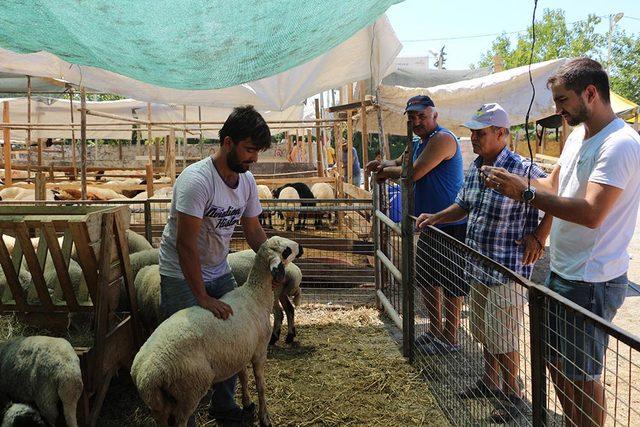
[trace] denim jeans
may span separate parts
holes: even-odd
[[[602,374],[604,357],[608,344],[609,335],[594,323],[560,303],[550,300],[549,307],[547,337],[548,348],[547,357],[549,362],[555,364],[562,361],[564,375],[569,379],[576,381],[585,381],[598,380]],[[567,280],[551,272],[545,284],[548,288],[609,322],[613,319],[617,311],[623,303],[626,296],[628,281],[626,273],[616,278],[606,282],[587,282]]]
[[[169,317],[176,312],[182,309],[197,305],[197,301],[185,279],[175,278],[163,275],[161,275],[161,286],[160,307],[165,319]],[[210,408],[210,412],[223,412],[231,410],[237,407],[234,396],[237,382],[237,375],[234,376],[224,381],[213,386],[213,394],[211,399]],[[208,295],[215,298],[220,298],[225,294],[237,287],[233,274],[229,273],[220,277],[213,281],[205,282],[205,288]]]

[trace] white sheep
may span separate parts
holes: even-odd
[[[302,273],[299,267],[293,263],[289,263],[285,269],[285,277],[284,284],[274,290],[275,295],[273,308],[274,322],[270,344],[274,344],[278,341],[280,336],[283,318],[283,307],[287,317],[288,329],[285,342],[289,343],[293,342],[296,335],[294,316],[295,314],[294,306],[299,306],[301,297],[301,293],[300,284],[302,280]],[[245,283],[248,277],[250,269],[254,262],[255,254],[253,250],[250,249],[229,254],[227,258],[229,264],[233,275],[237,283],[241,284]],[[293,306],[289,298],[289,297],[293,297]]]
[[[41,336],[30,337],[13,337],[0,344],[0,393],[4,393],[13,400],[24,402],[34,402],[42,415],[49,425],[55,425],[58,417],[58,402],[61,401],[64,417],[68,427],[77,427],[76,413],[78,401],[83,391],[83,385],[79,359],[70,343],[62,338],[57,338]]]
[[[7,301],[13,299],[11,290],[7,282],[5,274],[3,269],[0,269],[0,301]],[[18,282],[22,290],[27,290],[31,283],[31,275],[23,262],[18,272]]]
[[[0,419],[0,427],[18,427],[22,426],[35,427],[47,427],[47,425],[42,418],[38,411],[31,406],[21,403],[9,403],[4,411],[4,413]]]
[[[271,191],[268,186],[260,184],[261,185],[257,185],[258,195],[259,200],[272,199],[273,197]]]
[[[311,187],[311,191],[316,199],[323,199],[328,200],[335,199],[335,195],[333,187],[327,183],[316,183]],[[325,212],[324,214],[320,214],[321,216],[317,217],[315,225],[317,229],[322,226],[322,217],[326,217],[328,214],[328,218],[330,225],[333,221],[336,215],[332,215],[332,212]],[[322,206],[322,204],[318,204],[318,206]],[[331,217],[334,216],[334,218]]]
[[[146,250],[153,249],[153,246],[147,241],[145,237],[131,230],[127,229],[126,234],[128,245],[129,253],[132,254]]]
[[[273,196],[268,186],[264,185],[257,185],[258,194],[259,200],[264,200],[273,199]],[[263,210],[259,218],[260,222],[263,227],[268,225],[272,229],[272,217],[271,212]]]
[[[160,307],[160,294],[161,290],[160,285],[161,278],[159,270],[159,265],[149,265],[142,268],[136,276],[134,282],[136,299],[143,323],[149,331],[153,330],[160,322],[162,318],[162,313]]]
[[[291,224],[291,231],[293,232],[295,229],[295,221],[299,214],[299,212],[294,210],[295,211],[286,211],[282,212],[285,222],[285,231],[289,231],[289,224]],[[296,189],[292,187],[286,187],[281,190],[278,199],[285,200],[292,200],[300,198]],[[293,207],[298,204],[292,203],[287,206]]]
[[[202,398],[212,385],[238,374],[241,382],[242,403],[245,408],[251,405],[248,389],[247,364],[252,362],[259,402],[258,416],[262,426],[271,426],[266,406],[264,373],[269,339],[271,333],[270,314],[272,310],[274,295],[271,284],[274,279],[283,280],[285,273],[285,265],[303,252],[296,242],[278,237],[272,237],[260,247],[246,283],[223,296],[221,300],[231,306],[233,313],[227,320],[218,319],[209,311],[196,305],[179,311],[159,325],[134,358],[131,375],[142,399],[150,408],[154,418],[159,425],[167,425],[170,419],[177,426],[184,426]]]

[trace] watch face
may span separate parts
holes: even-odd
[[[535,191],[532,189],[529,188],[524,190],[522,196],[524,200],[528,202],[529,201],[533,200],[535,196]]]

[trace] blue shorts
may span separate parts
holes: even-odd
[[[547,352],[547,360],[554,365],[562,362],[564,375],[569,379],[575,381],[585,381],[598,380],[602,374],[604,357],[608,344],[609,335],[594,323],[555,300],[550,300],[547,317],[548,326],[546,330]],[[548,288],[609,322],[613,319],[617,311],[623,303],[627,293],[628,281],[626,273],[616,278],[606,282],[587,282],[567,280],[551,271],[545,284]]]
[[[161,285],[160,308],[165,319],[169,317],[176,312],[182,309],[198,305],[197,301],[185,279],[177,278],[161,275]],[[205,288],[208,295],[214,298],[220,298],[227,293],[234,289],[237,285],[232,273],[228,273],[212,281],[205,282]]]

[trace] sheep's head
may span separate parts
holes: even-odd
[[[269,266],[271,274],[274,280],[279,281],[284,280],[285,272],[285,266],[294,259],[300,257],[303,253],[302,246],[291,240],[277,236],[275,236],[268,239],[262,246],[261,250],[266,250],[268,254]]]

